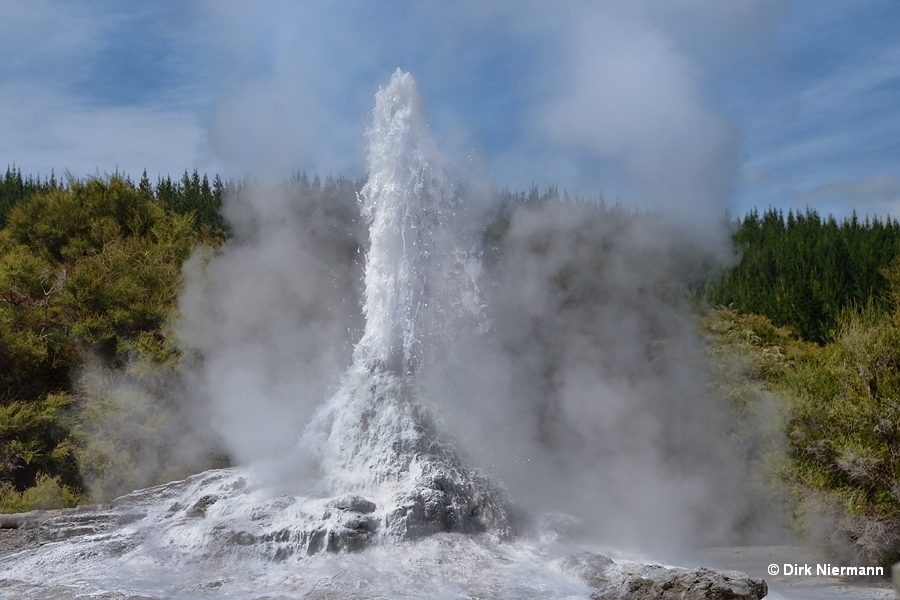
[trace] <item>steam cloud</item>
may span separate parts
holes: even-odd
[[[361,268],[360,246],[365,240],[347,213],[358,216],[354,195],[356,186],[347,180],[329,181],[324,186],[327,207],[303,201],[303,190],[309,191],[309,185],[294,181],[294,189],[258,184],[227,200],[225,212],[234,229],[234,238],[215,258],[198,251],[185,266],[186,286],[179,303],[183,318],[178,337],[198,362],[187,369],[188,384],[196,395],[209,403],[215,431],[226,440],[234,459],[241,463],[289,452],[313,408],[323,400],[348,362],[354,335],[360,325],[359,303]]]
[[[727,78],[740,78],[771,47],[782,5],[778,0],[721,2],[701,0],[675,4],[653,0],[626,3],[578,1],[561,6],[536,0],[512,4],[463,1],[450,6],[435,2],[421,3],[412,11],[335,4],[301,7],[282,2],[269,11],[256,11],[234,2],[211,2],[207,12],[222,52],[232,56],[234,67],[221,91],[210,122],[210,145],[229,169],[241,173],[273,169],[283,174],[299,168],[322,173],[363,173],[365,156],[362,132],[375,88],[397,66],[416,74],[425,98],[450,98],[430,114],[433,135],[453,163],[514,189],[563,185],[572,193],[592,197],[600,190],[631,205],[664,210],[685,224],[694,223],[696,233],[712,230],[734,185],[741,142],[709,74],[728,70]]]
[[[737,455],[726,440],[728,416],[725,403],[708,391],[707,361],[684,299],[685,285],[700,274],[712,256],[662,219],[551,201],[539,206],[522,205],[499,219],[509,227],[500,246],[486,249],[485,298],[491,335],[470,334],[454,365],[443,361],[432,364],[431,388],[452,428],[475,457],[509,485],[511,497],[534,512],[562,511],[582,519],[581,530],[602,541],[668,551],[680,544],[720,541],[734,535],[733,524],[750,508],[739,500],[742,471]]]
[[[581,519],[580,530],[602,541],[660,550],[688,543],[724,542],[748,508],[739,500],[742,469],[726,438],[728,418],[722,400],[709,393],[705,354],[684,300],[685,285],[702,276],[715,256],[677,225],[660,216],[551,199],[540,201],[505,200],[460,186],[455,221],[445,224],[461,248],[477,239],[482,264],[466,275],[473,281],[468,302],[480,297],[482,319],[458,319],[429,342],[419,374],[423,396],[465,453],[508,486],[511,498],[529,515],[558,510]],[[228,201],[227,211],[236,235],[217,257],[194,256],[186,267],[187,285],[181,301],[183,320],[181,338],[197,357],[188,377],[195,392],[209,402],[215,428],[239,462],[289,454],[304,424],[330,393],[350,361],[350,347],[361,335],[361,249],[366,243],[356,216],[355,183],[334,184],[315,195],[307,183],[296,181],[290,185],[250,187]]]
[[[721,401],[710,394],[703,347],[678,296],[682,285],[723,255],[722,210],[734,180],[740,141],[702,82],[704,70],[717,68],[716,55],[752,53],[772,28],[778,3],[737,2],[725,10],[716,2],[698,1],[677,8],[649,0],[628,5],[577,3],[568,11],[530,1],[510,9],[474,3],[423,6],[424,32],[440,23],[439,41],[419,71],[442,73],[443,81],[422,81],[423,91],[482,85],[500,75],[489,65],[457,51],[472,41],[467,31],[484,31],[510,41],[513,49],[542,48],[532,64],[501,83],[520,96],[518,132],[486,148],[462,117],[445,108],[432,122],[439,145],[446,141],[458,172],[476,172],[525,189],[531,182],[565,184],[578,193],[601,185],[629,201],[667,216],[645,217],[559,202],[504,206],[480,183],[462,194],[458,226],[466,248],[473,232],[482,238],[482,269],[478,283],[486,317],[479,323],[456,328],[452,347],[442,347],[420,374],[429,400],[473,459],[509,486],[512,499],[531,511],[561,510],[584,519],[585,529],[607,541],[659,548],[691,541],[721,541],[746,508],[738,499],[741,468],[724,439],[727,419]],[[181,340],[197,357],[189,376],[193,391],[210,403],[217,430],[239,462],[287,453],[315,408],[336,384],[361,333],[361,257],[365,244],[352,189],[343,189],[324,203],[305,201],[298,190],[274,185],[247,188],[226,207],[237,236],[217,257],[196,256],[187,264]],[[361,119],[372,99],[333,73],[369,73],[372,82],[398,64],[409,66],[402,49],[372,35],[346,36],[335,52],[322,52],[318,36],[292,33],[285,20],[216,4],[216,18],[231,49],[253,48],[258,30],[271,30],[269,75],[232,81],[213,116],[210,139],[220,155],[237,170],[286,169],[289,164],[340,172],[362,171]],[[331,30],[371,29],[371,14],[340,11]],[[405,25],[383,14],[377,21],[383,33]],[[489,123],[497,106],[476,109],[478,122]],[[323,9],[307,22],[321,24],[337,16]],[[483,170],[469,162],[479,155],[486,163]]]

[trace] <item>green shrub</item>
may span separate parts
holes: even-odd
[[[123,177],[69,181],[68,187],[52,186],[16,200],[0,233],[0,481],[25,494],[41,473],[60,478],[61,485],[84,492],[79,461],[86,453],[84,436],[78,449],[71,427],[84,425],[78,414],[85,402],[77,401],[79,374],[86,356],[97,357],[106,366],[120,368],[130,364],[175,364],[179,355],[166,334],[181,283],[181,266],[197,243],[217,243],[222,239],[196,227],[194,209],[175,213]],[[94,431],[101,438],[108,432]]]
[[[74,458],[75,445],[68,426],[65,413],[72,399],[68,394],[53,393],[40,400],[29,402],[15,401],[0,405],[0,464],[4,477],[2,481],[20,489],[34,484],[41,473],[51,472],[64,478],[67,485],[77,485],[80,481]]]
[[[788,460],[784,432],[787,415],[787,402],[778,392],[778,382],[799,362],[804,360],[819,348],[814,344],[801,340],[798,333],[790,327],[777,327],[765,316],[742,313],[731,308],[720,307],[706,312],[700,320],[699,326],[706,339],[712,374],[712,385],[717,395],[728,402],[733,416],[729,433],[733,444],[743,455],[745,466],[742,492],[752,510],[744,523],[746,538],[753,541],[761,522],[770,527],[768,535],[778,541],[789,525],[790,491],[781,475]],[[768,539],[755,538],[769,544]]]
[[[843,312],[829,342],[822,346],[800,340],[797,333],[788,328],[775,327],[768,318],[720,307],[707,313],[700,324],[710,342],[717,390],[738,408],[733,437],[746,447],[754,475],[763,474],[764,485],[755,484],[749,493],[778,495],[779,482],[786,486],[790,497],[788,522],[813,542],[848,560],[860,557],[881,565],[900,559],[900,329],[898,316],[870,304],[866,309]]]
[[[45,474],[39,474],[35,485],[23,491],[19,491],[10,483],[0,484],[0,513],[10,513],[25,512],[39,509],[44,510],[75,507],[84,500],[73,488],[60,483],[59,477],[52,477]]]
[[[841,318],[833,341],[784,375],[782,385],[789,398],[790,417],[786,427],[790,460],[783,473],[792,485],[798,501],[798,523],[809,532],[818,529],[828,531],[831,544],[846,539],[857,552],[874,562],[884,564],[900,558],[900,329],[891,314],[870,307],[857,312],[847,313]]]

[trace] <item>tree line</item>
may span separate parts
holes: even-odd
[[[227,227],[221,211],[223,197],[228,193],[232,193],[243,184],[232,180],[225,181],[217,174],[211,181],[206,173],[201,176],[196,169],[192,172],[185,171],[182,177],[174,180],[168,175],[164,178],[160,175],[155,184],[151,183],[145,169],[136,187],[129,176],[117,172],[107,179],[119,179],[138,190],[144,198],[156,203],[166,210],[182,215],[192,213],[194,226],[199,229],[205,227],[217,232],[225,232]],[[52,171],[49,177],[22,175],[21,169],[10,165],[0,183],[0,227],[5,227],[10,211],[19,203],[36,194],[45,194],[58,189],[65,189],[81,182],[68,173],[63,181],[58,180]]]
[[[745,365],[727,393],[744,414],[769,414],[770,421],[742,427],[747,430],[779,432],[759,457],[772,480],[787,487],[790,525],[838,555],[861,557],[882,566],[900,559],[900,227],[895,219],[821,218],[814,210],[786,214],[771,208],[761,214],[754,210],[732,226],[736,264],[711,276],[706,292],[705,330],[714,352],[729,354],[720,364],[735,363]],[[775,412],[765,407],[776,398]]]
[[[779,210],[770,208],[761,214],[755,209],[733,225],[732,238],[737,259],[735,265],[723,271],[710,282],[706,298],[713,304],[731,306],[743,312],[765,315],[777,326],[793,326],[804,339],[824,343],[835,330],[841,313],[850,308],[859,308],[871,303],[882,309],[887,306],[888,284],[882,272],[900,251],[900,225],[893,219],[867,218],[861,221],[856,215],[839,222],[833,216],[823,219],[812,209],[800,212],[789,211],[786,216]]]

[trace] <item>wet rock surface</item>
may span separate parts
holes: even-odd
[[[579,578],[592,587],[598,588],[597,592],[591,595],[592,600],[760,600],[768,594],[768,587],[764,580],[750,577],[744,573],[736,571],[718,571],[704,567],[692,569],[668,568],[659,565],[625,564],[617,565],[609,558],[599,554],[583,552],[563,558],[560,562],[561,569]]]
[[[417,475],[410,490],[378,503],[360,494],[347,494],[331,498],[271,494],[265,484],[234,469],[205,472],[181,481],[136,491],[106,504],[61,510],[0,516],[0,556],[55,543],[66,544],[77,556],[123,556],[132,552],[153,553],[164,547],[167,554],[216,560],[254,558],[275,562],[327,553],[358,552],[374,546],[409,541],[445,532],[478,533],[489,530],[492,522],[484,518],[498,513],[487,495],[477,492],[477,481],[469,473],[430,456],[419,456],[413,461]]]
[[[372,512],[377,508],[375,503],[360,496],[352,495],[334,499],[327,504],[330,507],[346,511],[353,511],[366,514]]]
[[[11,515],[2,515],[3,519],[2,527],[0,527],[0,557],[37,545],[37,525],[40,521],[42,516],[34,513],[45,513],[49,511],[35,511],[31,513],[27,513]],[[28,514],[28,518],[17,518]]]

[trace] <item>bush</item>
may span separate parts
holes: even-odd
[[[35,486],[20,492],[12,484],[6,483],[0,484],[0,513],[10,513],[25,512],[39,509],[44,510],[75,507],[83,500],[71,487],[61,484],[58,477],[52,477],[45,474],[39,474]]]
[[[30,402],[14,401],[0,405],[0,473],[3,477],[0,481],[21,489],[34,484],[41,473],[52,472],[63,477],[67,485],[78,485],[80,479],[74,457],[75,445],[70,432],[65,413],[73,399],[65,393],[52,393],[42,399]]]
[[[871,305],[864,309],[845,311],[838,319],[837,328],[824,346],[802,341],[792,329],[774,326],[768,318],[722,307],[708,312],[701,321],[717,371],[716,384],[719,392],[739,409],[733,437],[748,450],[748,459],[768,481],[747,490],[752,494],[772,494],[777,500],[779,483],[789,490],[788,521],[807,538],[846,560],[866,559],[882,566],[900,558],[900,315]],[[883,274],[894,285],[900,281],[900,261]]]
[[[883,564],[900,559],[900,328],[891,314],[871,308],[846,314],[840,320],[834,340],[785,375],[782,384],[788,395],[791,413],[787,426],[790,460],[784,471],[798,499],[798,523],[807,531],[813,533],[819,528],[829,532],[827,542],[834,546],[845,539],[856,552],[876,563]]]
[[[115,176],[105,179],[72,180],[67,187],[52,185],[15,201],[0,232],[0,482],[13,486],[4,495],[14,501],[12,491],[30,493],[25,489],[37,484],[38,474],[59,478],[59,485],[84,492],[80,461],[86,453],[84,438],[78,448],[71,426],[84,424],[78,413],[86,403],[79,398],[78,373],[86,356],[97,356],[105,366],[122,367],[128,364],[173,365],[179,356],[167,333],[181,283],[181,266],[196,244],[221,242],[209,229],[197,229],[193,209],[180,214],[167,209],[125,178]]]
[[[720,307],[709,311],[701,319],[699,325],[706,339],[712,374],[712,385],[718,395],[729,403],[733,416],[729,433],[733,443],[742,453],[747,468],[742,491],[754,510],[743,524],[745,538],[765,543],[781,542],[788,531],[791,502],[790,491],[781,473],[788,461],[784,430],[787,417],[787,403],[778,390],[779,383],[796,365],[818,349],[817,345],[801,340],[798,333],[790,327],[776,327],[766,316],[742,313],[731,308]],[[761,524],[765,524],[769,530],[761,530]]]

